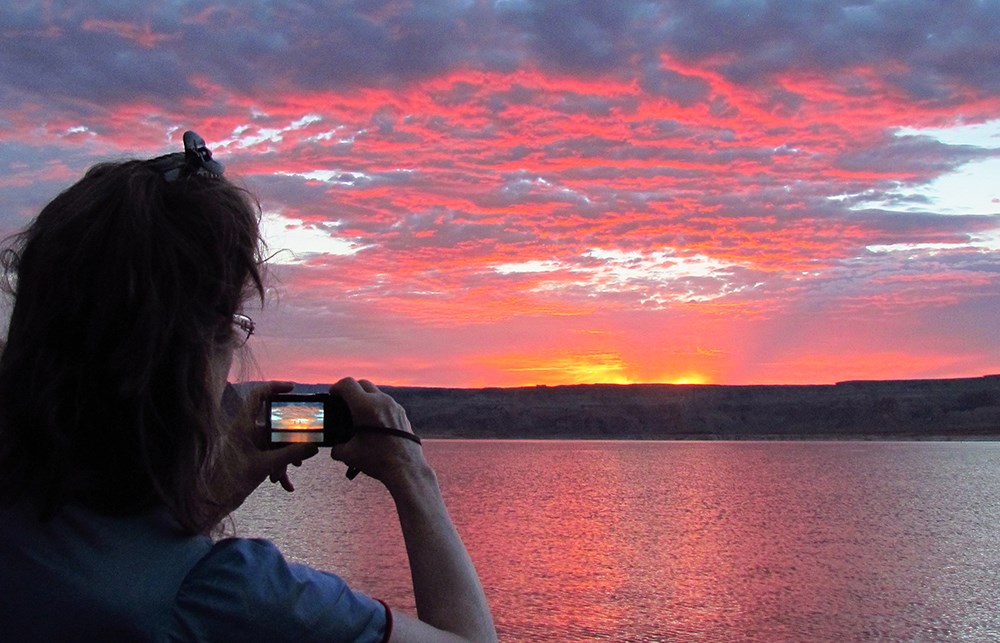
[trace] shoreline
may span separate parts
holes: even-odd
[[[497,437],[450,435],[441,435],[421,433],[420,438],[425,441],[444,441],[547,442],[729,442],[735,443],[748,442],[776,443],[781,442],[823,442],[916,443],[926,442],[949,443],[1000,442],[1000,433],[994,435],[952,436],[918,435],[914,436],[856,436],[852,435],[830,436],[756,436],[734,437],[728,436],[708,437],[704,436],[686,437],[604,437],[582,436],[518,437]]]

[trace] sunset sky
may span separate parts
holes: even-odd
[[[5,2],[0,12],[0,233],[14,232],[96,160],[177,151],[185,128],[198,131],[233,178],[259,195],[270,252],[271,297],[264,310],[249,308],[259,330],[250,343],[262,376],[316,383],[351,375],[386,384],[465,387],[606,382],[827,383],[850,379],[980,376],[1000,370],[1000,2],[669,1],[591,0],[137,3],[90,0],[77,2]]]

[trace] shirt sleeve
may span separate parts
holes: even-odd
[[[391,616],[383,603],[351,590],[339,576],[287,561],[272,543],[266,540],[224,539],[215,544],[209,553],[194,566],[182,584],[176,599],[169,640],[198,641],[258,641],[272,643],[283,641],[338,641],[377,642],[388,638]]]

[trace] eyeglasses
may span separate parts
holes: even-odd
[[[246,344],[250,337],[255,332],[255,322],[248,316],[238,313],[233,315],[232,323],[243,333],[245,333],[245,336],[241,334],[237,339],[236,346],[240,347]]]

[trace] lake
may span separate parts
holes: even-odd
[[[426,441],[424,450],[437,472],[450,510],[482,578],[502,641],[724,641],[999,640],[1000,626],[1000,442],[760,442]],[[371,479],[345,480],[342,465],[328,460],[326,451],[291,473],[298,489],[291,495],[267,483],[234,515],[237,535],[271,538],[291,559],[336,572],[356,588],[410,611],[413,603],[402,540],[389,495]]]

